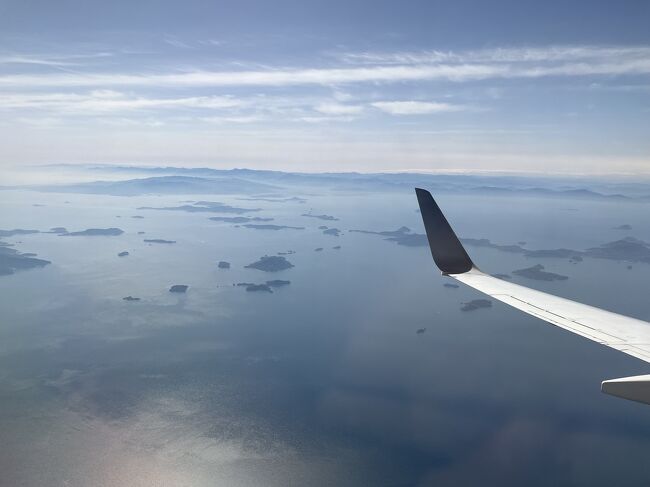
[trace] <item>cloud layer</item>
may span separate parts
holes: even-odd
[[[247,164],[299,160],[317,169],[329,170],[327,161],[356,169],[409,169],[540,170],[546,161],[559,161],[557,170],[568,170],[567,161],[580,161],[580,171],[590,172],[587,161],[593,160],[593,172],[635,172],[647,162],[649,134],[645,128],[650,104],[650,46],[529,46],[463,50],[359,51],[340,49],[286,62],[254,62],[244,59],[213,61],[200,49],[220,49],[222,43],[171,38],[163,40],[180,58],[127,51],[115,51],[38,53],[0,52],[0,122],[7,140],[0,150],[3,161],[56,162],[88,157],[88,147],[105,147],[106,153],[94,155],[96,163],[110,159],[183,159],[192,153],[204,163],[231,163],[237,159]],[[50,160],[31,144],[27,149],[21,138],[38,139],[43,147],[53,139],[58,150],[48,152]],[[106,147],[107,133],[112,142]]]

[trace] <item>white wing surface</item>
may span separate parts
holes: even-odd
[[[429,192],[422,189],[415,189],[433,258],[443,274],[449,276],[498,300],[554,325],[601,344],[615,349],[650,363],[650,323],[604,310],[505,281],[481,272],[473,263]],[[603,392],[628,399],[650,404],[650,375],[645,375],[604,381],[601,386]]]

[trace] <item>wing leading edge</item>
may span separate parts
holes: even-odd
[[[430,193],[422,189],[415,189],[432,255],[436,264],[443,273],[498,300],[554,325],[606,346],[610,347],[650,363],[650,323],[604,310],[532,289],[485,274],[473,263]],[[650,375],[645,375],[602,381],[601,390],[609,394],[644,403],[650,404]]]

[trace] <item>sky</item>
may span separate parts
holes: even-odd
[[[650,176],[650,2],[641,1],[407,1],[207,1],[69,1],[0,0],[0,169],[55,163],[104,163],[255,168],[302,171],[349,171],[498,172],[594,175]]]

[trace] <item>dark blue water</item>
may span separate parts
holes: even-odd
[[[22,235],[3,239],[53,262],[49,266],[0,277],[0,485],[230,485],[646,485],[650,480],[650,408],[600,394],[602,379],[646,373],[645,363],[574,336],[494,301],[493,308],[461,313],[460,303],[483,296],[468,288],[446,289],[426,247],[405,248],[374,235],[346,232],[351,229],[391,230],[404,225],[423,232],[414,196],[387,194],[311,194],[306,204],[238,201],[235,197],[211,198],[231,204],[264,208],[258,215],[274,217],[277,224],[304,226],[304,230],[260,231],[207,220],[209,215],[135,209],[140,206],[165,206],[201,196],[120,197],[1,192],[0,228],[119,227],[126,232],[119,237],[61,237],[51,234]],[[506,244],[526,241],[527,248],[588,248],[629,235],[650,241],[647,206],[643,204],[460,196],[441,196],[440,203],[460,235]],[[650,265],[590,259],[575,265],[563,259],[532,259],[491,249],[467,247],[474,260],[487,272],[507,272],[541,262],[547,270],[570,276],[566,282],[516,281],[522,284],[648,320]],[[294,268],[271,274],[243,267],[264,255],[289,250]],[[272,294],[247,292],[235,282],[263,282],[271,278],[292,281]],[[309,209],[341,218],[333,223],[299,216]],[[146,245],[142,238],[176,239],[175,245]],[[341,237],[323,236],[320,224],[343,229]],[[167,292],[173,283],[191,286],[184,296]],[[218,260],[230,261],[231,270],[217,269]],[[633,231],[612,230],[622,223],[632,224]],[[138,302],[122,301],[127,294],[141,298]],[[131,253],[126,259],[115,256],[124,249]]]

